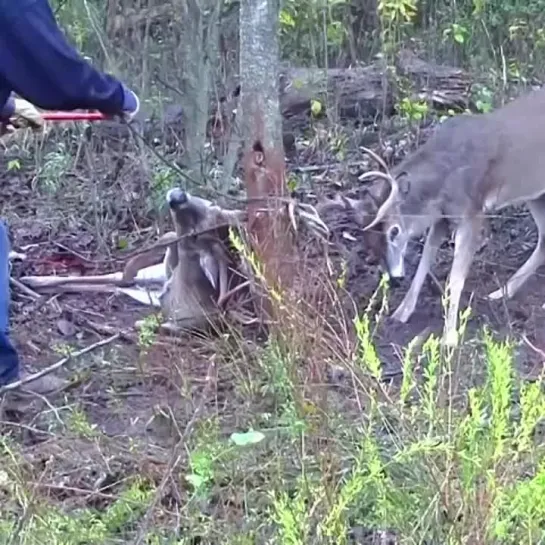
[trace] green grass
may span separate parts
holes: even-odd
[[[116,497],[97,507],[67,509],[40,493],[39,488],[29,483],[19,446],[7,438],[2,443],[0,543],[70,545],[133,543],[137,535],[148,545],[203,543],[247,544],[267,543],[283,545],[377,543],[378,535],[405,544],[536,544],[545,542],[545,485],[544,442],[539,428],[545,411],[543,378],[527,383],[517,377],[510,340],[498,341],[485,329],[480,342],[468,351],[445,351],[433,335],[422,345],[405,350],[402,378],[394,385],[381,380],[371,332],[375,318],[368,313],[355,320],[358,346],[351,361],[337,361],[348,372],[349,393],[305,381],[305,366],[283,338],[271,341],[230,371],[237,404],[237,425],[221,413],[202,412],[179,446],[182,461],[169,470],[180,496],[176,509],[159,500],[169,489],[136,474],[129,474]],[[96,433],[79,433],[83,420],[79,411],[72,411],[67,432],[79,434],[85,441],[97,441]],[[461,385],[455,378],[475,365],[467,365],[467,358],[474,358],[482,370]]]

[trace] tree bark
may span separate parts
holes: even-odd
[[[242,0],[240,7],[240,94],[242,137],[245,153],[244,169],[248,200],[248,229],[253,250],[260,260],[268,289],[281,293],[291,286],[294,277],[293,260],[295,247],[288,218],[280,211],[286,207],[275,203],[274,197],[284,197],[287,193],[285,174],[285,162],[282,135],[282,121],[280,111],[278,89],[279,46],[278,41],[278,0]],[[276,315],[275,306],[267,293],[257,302],[266,316]]]
[[[199,181],[203,176],[202,168],[207,131],[212,83],[215,79],[216,73],[215,68],[218,60],[219,18],[223,3],[223,0],[183,0],[182,3],[180,57],[180,62],[183,74],[181,83],[182,97],[182,107],[184,115],[184,143],[185,151],[183,159],[193,178]]]
[[[240,77],[241,91],[240,102],[242,110],[242,127],[243,141],[246,148],[251,147],[256,140],[260,141],[265,149],[282,149],[282,128],[279,104],[278,87],[279,48],[278,39],[278,16],[279,4],[278,0],[242,0],[240,6]]]

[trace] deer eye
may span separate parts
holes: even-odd
[[[398,225],[394,225],[388,229],[388,238],[390,242],[394,242],[397,237],[399,236],[400,232],[400,228]]]

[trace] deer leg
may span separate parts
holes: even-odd
[[[228,290],[227,291],[228,285],[228,270],[226,262],[222,260],[218,260],[219,270],[219,290],[217,304],[221,307],[225,301]]]
[[[505,297],[508,299],[512,297],[535,271],[544,263],[545,259],[545,194],[534,200],[527,203],[529,209],[538,229],[538,242],[533,252],[526,262],[511,276],[505,285],[489,294],[487,299],[496,300]]]
[[[166,250],[163,262],[165,267],[166,277],[169,278],[172,276],[173,272],[178,265],[179,261],[179,257],[178,246],[177,244],[173,244],[168,246]]]
[[[176,246],[172,245],[170,252],[166,251],[164,247],[152,247],[130,259],[126,264],[123,273],[123,280],[130,282],[134,280],[139,270],[157,264],[162,260],[165,264],[167,276],[169,276],[168,265],[177,260]],[[175,232],[167,232],[160,237],[157,242],[161,244],[178,238]]]
[[[478,246],[479,236],[482,219],[481,215],[473,218],[463,220],[456,231],[455,238],[455,245],[453,261],[448,281],[448,306],[442,343],[447,346],[456,346],[458,343],[458,332],[457,330],[460,299],[469,270]]]
[[[414,311],[421,289],[433,263],[442,239],[446,232],[446,224],[442,220],[431,226],[427,236],[420,261],[416,272],[409,289],[404,298],[393,314],[392,318],[403,323],[407,322]]]

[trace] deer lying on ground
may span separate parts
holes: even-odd
[[[123,293],[142,303],[160,307],[169,321],[162,327],[173,332],[183,329],[204,329],[216,315],[221,314],[226,302],[236,293],[246,289],[251,293],[251,268],[241,255],[229,247],[228,228],[238,226],[248,218],[247,210],[226,210],[207,200],[189,194],[176,187],[166,194],[175,230],[164,234],[151,248],[139,253],[127,262],[124,271],[92,276],[29,276],[20,278],[20,283],[31,288],[45,291]],[[287,199],[279,199],[288,216],[295,231],[299,224],[304,224],[322,240],[330,233],[312,206]],[[241,323],[253,323],[254,319],[232,309],[228,309],[227,313]],[[160,293],[138,289],[144,286],[148,288],[159,283],[162,288]],[[266,198],[262,208],[257,209],[258,213],[269,210]]]
[[[227,239],[229,226],[238,225],[247,215],[245,211],[223,209],[209,201],[189,194],[176,187],[167,193],[167,200],[175,230],[164,234],[152,247],[138,254],[128,261],[123,271],[96,276],[46,277],[23,277],[20,282],[32,288],[66,292],[122,292],[141,302],[160,306],[168,321],[162,328],[172,331],[183,329],[199,329],[207,326],[211,318],[218,315],[224,302],[236,290],[230,284],[240,284],[242,277],[231,274],[229,267],[231,256],[222,245]],[[158,296],[151,293],[147,294],[131,286],[137,285],[150,287],[158,282],[163,286]]]
[[[168,316],[172,326],[176,324],[190,328],[202,327],[210,316],[216,313],[228,294],[229,273],[228,267],[232,259],[221,242],[227,240],[227,226],[236,224],[246,218],[246,212],[238,210],[225,210],[207,200],[193,196],[177,187],[168,191],[167,200],[174,225],[175,231],[164,234],[153,248],[136,256],[127,262],[123,274],[123,281],[132,282],[139,271],[163,260],[166,276],[166,281],[159,296],[163,312]],[[210,234],[202,234],[180,239],[181,236],[209,230]],[[215,234],[216,229],[224,232]]]
[[[510,277],[505,286],[489,294],[488,299],[511,298],[545,260],[545,125],[545,90],[538,90],[521,97],[490,113],[458,116],[445,121],[424,144],[391,170],[373,153],[366,149],[381,165],[385,171],[366,172],[359,180],[380,179],[391,187],[389,195],[379,208],[374,219],[363,228],[367,231],[380,226],[385,242],[385,260],[391,277],[403,277],[405,253],[409,239],[428,232],[420,261],[408,292],[392,317],[400,322],[407,322],[415,308],[420,291],[448,227],[452,226],[454,231],[454,256],[447,284],[449,299],[444,328],[443,343],[452,347],[458,343],[457,323],[461,294],[479,242],[480,230],[487,212],[499,210],[507,206],[526,202],[538,229],[538,243],[529,259]],[[357,211],[360,203],[344,199],[344,205]]]

